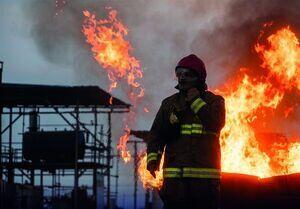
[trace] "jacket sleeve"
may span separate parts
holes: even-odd
[[[143,139],[143,141],[147,143],[149,140],[150,136],[150,132],[145,130],[141,131],[137,130],[130,130],[130,134],[135,136],[135,137]]]
[[[220,96],[216,96],[212,101],[208,103],[201,99],[200,97],[196,99],[192,102],[190,108],[191,106],[192,111],[197,115],[203,124],[208,130],[213,131],[217,133],[219,133],[224,126],[225,124],[225,103],[224,98]]]
[[[166,112],[164,109],[164,105],[163,102],[155,118],[151,128],[150,130],[149,139],[147,147],[147,166],[152,163],[157,163],[160,159],[162,152],[164,146],[166,141],[164,131],[165,127],[164,127],[167,122],[166,119]]]

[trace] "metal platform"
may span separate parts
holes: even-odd
[[[5,83],[0,85],[0,128],[1,132],[0,137],[0,178],[11,184],[15,183],[15,178],[20,177],[28,182],[33,186],[37,185],[43,187],[44,177],[52,175],[52,179],[56,179],[55,184],[59,184],[60,176],[69,170],[69,174],[74,176],[74,192],[78,190],[78,181],[81,176],[92,176],[92,189],[93,195],[96,195],[97,189],[97,175],[99,174],[106,177],[106,196],[107,207],[109,208],[112,193],[110,185],[111,177],[118,178],[118,173],[112,175],[111,170],[112,166],[112,160],[117,154],[112,152],[112,129],[111,118],[112,114],[126,113],[129,112],[130,105],[117,98],[113,97],[107,92],[96,86],[54,86],[44,85],[22,84]],[[34,162],[26,160],[22,154],[22,135],[26,132],[29,125],[27,122],[33,112],[39,117],[57,117],[61,121],[60,124],[42,124],[36,129],[51,128],[53,132],[58,128],[62,127],[66,129],[85,133],[88,140],[85,147],[86,150],[84,159],[78,159],[78,148],[74,145],[75,160],[71,163]],[[77,201],[76,192],[74,194],[74,204],[76,207]],[[40,177],[40,183],[35,182],[36,177]],[[84,121],[82,118],[91,118],[89,122]],[[100,118],[103,124],[99,124]],[[6,121],[5,125],[1,121]],[[113,193],[116,194],[119,192],[115,191]],[[57,188],[53,185],[54,190]]]

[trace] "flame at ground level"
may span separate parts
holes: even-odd
[[[298,172],[300,172],[300,166],[299,162],[300,154],[300,143],[299,139],[292,143],[284,142],[279,147],[277,143],[270,144],[268,149],[273,150],[272,156],[262,150],[257,135],[259,132],[263,132],[273,118],[267,119],[266,114],[272,114],[277,111],[285,117],[289,116],[288,112],[295,107],[285,107],[283,111],[279,109],[279,105],[284,106],[283,99],[286,95],[290,94],[292,89],[300,95],[299,77],[300,73],[299,69],[300,65],[300,48],[298,40],[295,34],[291,31],[289,27],[285,27],[268,37],[266,44],[257,44],[255,47],[256,51],[260,56],[263,62],[262,67],[263,72],[261,76],[251,76],[246,73],[252,70],[242,68],[240,78],[229,84],[227,88],[219,93],[224,96],[226,104],[226,124],[220,136],[222,155],[222,171],[227,172],[248,174],[263,177],[268,177],[278,175],[283,175]],[[264,124],[256,129],[257,124]],[[298,105],[296,101],[294,106]]]
[[[268,38],[266,44],[258,44],[255,46],[256,52],[261,56],[263,62],[261,70],[263,70],[262,75],[258,76],[254,76],[249,73],[251,69],[243,68],[232,82],[227,82],[227,86],[215,92],[220,94],[225,98],[226,108],[226,122],[225,126],[221,132],[220,141],[222,156],[222,172],[247,174],[257,176],[263,178],[279,175],[283,175],[300,172],[300,138],[278,143],[273,143],[267,147],[271,152],[266,152],[262,150],[262,144],[260,144],[258,134],[264,131],[256,127],[258,123],[266,127],[272,118],[267,120],[266,114],[272,114],[279,110],[285,119],[290,116],[294,111],[299,102],[292,104],[293,106],[286,107],[280,110],[279,105],[282,105],[283,98],[293,90],[300,97],[300,87],[299,83],[300,71],[300,48],[298,40],[295,34],[291,31],[288,26],[279,30]],[[155,180],[146,169],[146,154],[143,154],[140,161],[140,165],[138,169],[140,178],[145,188],[160,188],[163,181],[162,171],[163,159],[161,161],[159,175]]]

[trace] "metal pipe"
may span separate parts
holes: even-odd
[[[94,112],[94,149],[95,147],[94,152],[94,162],[96,165],[97,151],[96,147],[97,145],[97,122],[98,124],[97,117],[97,110],[95,107]],[[96,185],[97,179],[97,170],[95,167],[93,170],[93,194],[95,198],[96,199],[97,199],[96,194],[97,196],[97,183]]]
[[[116,200],[118,200],[118,196],[119,180],[119,170],[120,156],[121,155],[117,154],[116,159],[116,168],[115,183],[115,190]]]
[[[10,125],[9,128],[9,166],[10,164],[8,171],[8,182],[12,184],[14,182],[13,177],[14,179],[13,174],[13,169],[12,164],[13,159],[12,144],[12,125]],[[9,117],[9,123],[12,124],[13,118],[12,119],[12,114],[10,114]],[[10,108],[10,112],[12,112],[12,108]]]
[[[107,166],[108,164],[107,173],[107,208],[110,209],[111,204],[110,199],[110,169],[111,153],[111,114],[109,111],[108,116],[108,129],[107,133],[108,137],[107,146]]]
[[[134,142],[134,209],[138,208],[137,207],[137,189],[138,173],[137,169],[138,165],[138,160],[137,149],[138,151],[137,144],[139,142],[135,141]]]
[[[78,157],[78,146],[79,130],[80,126],[79,125],[79,112],[78,105],[75,109],[76,115],[75,120],[76,118],[76,133],[75,150],[75,165],[74,173],[75,171],[74,180],[74,209],[77,209],[78,207],[78,163],[77,165]]]

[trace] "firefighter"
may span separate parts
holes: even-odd
[[[179,92],[163,100],[154,121],[150,131],[150,140],[147,147],[147,168],[154,177],[159,164],[160,156],[165,148],[165,156],[163,172],[164,182],[160,194],[163,201],[165,209],[182,208],[205,209],[215,209],[219,208],[220,179],[220,149],[219,138],[220,132],[225,122],[225,107],[223,98],[207,90],[206,79],[206,70],[203,61],[195,55],[192,54],[181,59],[178,63],[175,69],[176,76],[179,84],[175,87]]]

